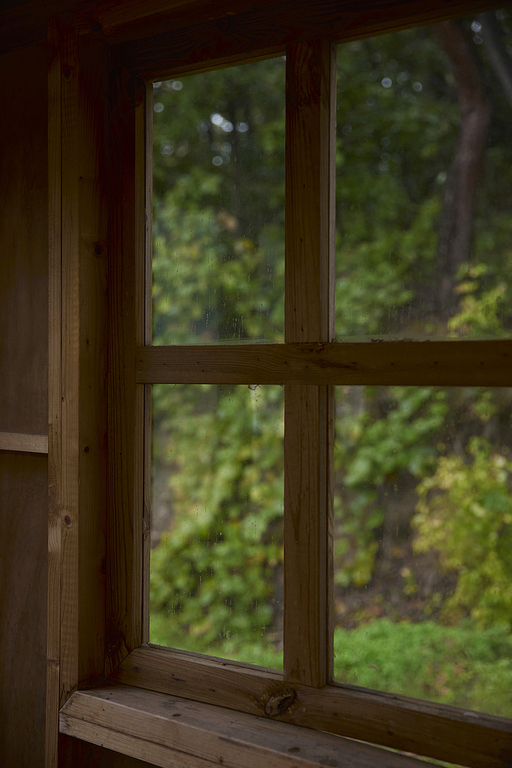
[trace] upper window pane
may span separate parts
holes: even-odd
[[[510,293],[512,177],[511,119],[512,115],[511,34],[507,12],[501,11],[339,45],[337,55],[337,226],[336,335],[339,340],[356,337],[413,338],[482,338],[509,335],[512,325]]]
[[[154,84],[154,240],[153,273],[153,344],[160,345],[283,341],[284,321],[284,156],[285,60],[280,58]]]

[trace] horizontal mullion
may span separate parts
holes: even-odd
[[[301,343],[254,345],[139,347],[136,352],[136,383],[280,384],[349,385],[490,386],[512,386],[512,340],[492,340],[488,341],[405,341],[326,343]]]
[[[328,685],[320,689],[284,681],[281,672],[157,647],[142,647],[133,651],[110,676],[111,680],[129,685],[232,709],[376,744],[476,768],[502,768],[504,755],[508,754],[512,737],[512,720],[458,709],[448,706],[350,686]]]

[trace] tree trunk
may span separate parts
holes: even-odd
[[[461,127],[457,150],[448,175],[440,220],[438,238],[438,283],[437,314],[444,322],[453,314],[457,306],[455,286],[457,272],[461,264],[470,261],[472,253],[473,235],[473,224],[476,194],[482,165],[491,113],[490,105],[485,95],[480,76],[468,42],[461,29],[455,21],[446,21],[432,27],[452,65],[457,87],[461,121]]]

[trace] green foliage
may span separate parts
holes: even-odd
[[[503,624],[510,629],[512,625],[512,495],[511,482],[512,464],[502,453],[494,451],[485,439],[473,437],[468,446],[471,462],[465,461],[464,457],[455,455],[439,457],[435,474],[423,479],[417,488],[419,499],[414,523],[418,530],[415,548],[419,553],[434,548],[439,551],[441,564],[447,569],[454,570],[459,574],[454,594],[444,603],[443,614],[446,620],[455,623],[467,612],[481,627]]]
[[[172,644],[180,646],[183,642],[204,648],[223,639],[243,637],[246,642],[254,642],[271,628],[275,619],[275,584],[282,562],[283,469],[282,464],[282,392],[280,387],[173,387],[162,385],[155,388],[155,401],[166,416],[160,428],[170,437],[163,442],[167,461],[174,470],[168,475],[175,521],[152,555],[151,603],[154,613],[170,617]]]
[[[447,628],[430,621],[415,624],[407,622],[395,624],[387,619],[377,619],[354,630],[335,632],[335,677],[338,681],[373,689],[378,689],[412,697],[429,700],[507,717],[512,717],[512,642],[508,630],[502,627],[482,631],[469,624],[456,628]]]
[[[459,271],[452,318],[440,320],[434,312],[439,281],[437,232],[460,129],[458,94],[451,66],[428,27],[339,46],[336,157],[336,338],[504,337],[512,325],[509,276],[512,266],[512,153],[509,106],[489,67],[481,67],[485,88],[494,105],[491,135],[478,195],[472,254]],[[489,390],[418,387],[339,387],[335,429],[335,586],[337,599],[378,590],[392,527],[400,552],[411,545],[410,521],[416,504],[417,551],[423,563],[440,561],[455,589],[422,594],[422,573],[405,562],[400,595],[424,620],[429,611],[450,624],[467,615],[480,626],[510,625],[512,521],[509,505],[509,460],[491,445],[510,442],[511,398]],[[278,342],[284,339],[284,59],[277,59],[155,84],[153,344]],[[279,668],[282,577],[283,435],[281,388],[154,386],[153,413],[155,487],[163,488],[167,520],[151,559],[151,641]],[[336,631],[337,679],[480,709],[510,711],[510,647],[503,630],[478,631],[380,620],[342,634]],[[403,526],[391,515],[408,504]],[[485,63],[484,45],[474,49]]]
[[[337,400],[337,429],[335,447],[335,472],[340,487],[335,497],[336,540],[335,563],[335,583],[345,587],[352,583],[361,587],[371,580],[378,548],[376,533],[383,523],[385,515],[381,489],[405,471],[416,477],[424,473],[432,462],[434,450],[430,441],[442,426],[448,410],[445,392],[424,387],[358,388],[339,388],[341,396]]]

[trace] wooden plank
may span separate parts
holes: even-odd
[[[47,242],[48,232],[47,209],[47,112],[46,89],[46,77],[47,53],[43,46],[37,45],[24,51],[2,56],[1,71],[5,85],[0,129],[2,192],[2,205],[0,234],[1,256],[0,301],[0,431],[43,433],[47,430],[47,374],[48,356],[47,333],[48,304],[47,289]],[[19,89],[12,79],[13,73],[19,73]],[[20,99],[20,87],[27,92],[27,101]],[[29,76],[34,69],[38,69],[36,77]]]
[[[44,0],[31,0],[0,12],[0,51],[5,52],[24,47],[45,39],[48,19],[62,13],[68,25],[81,34],[91,33],[103,35],[114,44],[171,32],[175,34],[195,23],[198,18],[208,20],[213,41],[218,38],[220,30],[238,32],[231,19],[234,15],[272,6],[268,23],[273,24],[283,15],[297,11],[299,21],[304,18],[305,2],[288,2],[276,4],[274,0],[208,0],[125,0],[121,4],[115,0]],[[357,35],[358,24],[370,34],[377,34],[381,28],[387,32],[403,12],[405,26],[424,24],[498,7],[503,4],[486,0],[458,0],[444,3],[440,0],[411,4],[381,0],[366,2],[359,13],[356,5],[343,10],[353,36]],[[226,50],[233,47],[233,37],[223,34]],[[200,39],[207,39],[202,32]],[[284,52],[285,43],[279,48]],[[308,22],[303,19],[302,27]]]
[[[24,432],[8,432],[0,431],[0,451],[9,451],[35,453],[48,454],[48,438],[47,434],[40,434]]]
[[[99,32],[108,39],[111,44],[115,44],[140,37],[142,32],[143,37],[159,33],[164,29],[168,30],[186,27],[196,23],[199,18],[211,19],[221,19],[234,14],[233,0],[158,0],[124,0],[122,7],[117,0],[103,0],[103,2],[91,2],[82,7],[71,10],[66,14],[66,21],[81,33],[87,33],[91,31]],[[237,0],[235,13],[256,8],[268,7],[275,4],[275,0]]]
[[[44,762],[45,720],[46,602],[47,457],[40,455],[0,453],[0,649],[0,766],[5,767],[41,768]],[[34,65],[38,60],[38,56],[29,58]],[[24,92],[27,96],[31,93],[29,84]],[[41,79],[35,74],[36,82]]]
[[[292,343],[331,342],[334,338],[334,193],[335,161],[335,97],[336,77],[334,49],[325,39],[291,45],[286,50],[286,207],[285,244],[285,340]],[[328,533],[332,516],[332,469],[334,401],[332,387],[288,384],[285,388],[284,473],[284,674],[287,680],[320,687],[330,681],[332,665],[332,637],[329,632],[330,605],[332,601],[330,573],[332,562]]]
[[[304,0],[291,0],[268,7],[243,7],[237,14],[239,4],[233,5],[234,13],[226,14],[225,18],[206,19],[198,14],[199,24],[157,32],[150,17],[141,22],[138,30],[132,25],[134,39],[113,46],[116,55],[133,74],[144,79],[160,80],[180,74],[197,72],[242,63],[250,59],[282,55],[289,43],[322,37],[337,42],[384,33],[393,30],[435,22],[497,7],[498,3],[488,0],[453,0],[446,2],[439,0],[416,2],[385,0],[360,0],[356,3],[341,3],[336,0],[318,0],[314,3]]]
[[[52,192],[50,202],[50,365],[49,442],[50,476],[47,731],[47,766],[57,766],[57,710],[78,685],[88,685],[104,678],[105,554],[104,526],[106,485],[106,321],[107,311],[106,288],[107,202],[106,155],[106,87],[107,59],[105,45],[93,38],[83,40],[56,20],[48,26],[53,55],[49,77],[49,174]]]
[[[113,748],[128,755],[145,759],[162,768],[209,768],[220,763],[227,768],[319,768],[323,766],[362,768],[387,765],[396,768],[419,768],[426,764],[409,756],[394,755],[377,748],[328,734],[320,734],[292,725],[229,710],[221,707],[189,701],[185,699],[123,686],[108,685],[94,690],[76,692],[60,712],[60,727],[62,732]]]
[[[62,531],[61,511],[62,505],[61,472],[62,463],[61,428],[61,411],[62,401],[61,386],[62,260],[62,163],[61,76],[60,33],[58,21],[54,19],[48,23],[48,43],[50,54],[48,74],[48,186],[49,190],[48,211],[49,233],[49,287],[48,291],[49,309],[48,339],[49,351],[48,386],[48,555],[47,640],[45,768],[58,768],[58,714],[60,703],[60,606]]]
[[[298,684],[285,683],[280,672],[186,653],[150,647],[135,649],[110,678],[129,685],[229,708],[359,740],[366,741],[436,759],[440,759],[476,768],[503,768],[510,758],[512,739],[512,722],[507,719],[458,709],[447,706],[349,686],[331,685],[318,689]]]
[[[80,303],[79,268],[79,159],[78,140],[79,122],[78,85],[79,71],[78,38],[74,32],[59,26],[57,44],[60,52],[61,102],[61,262],[60,281],[61,315],[58,329],[51,329],[61,335],[59,367],[55,372],[60,376],[60,411],[56,425],[60,441],[59,464],[55,483],[58,495],[57,523],[60,527],[60,654],[58,658],[60,666],[59,695],[61,706],[77,686],[78,678],[79,630],[79,489],[80,483],[79,466],[80,436],[79,411]],[[53,371],[55,363],[50,361]]]
[[[333,408],[332,387],[286,385],[285,389],[284,530],[284,634],[283,661],[286,680],[322,688],[332,677],[332,637],[329,633],[331,594],[329,590],[331,556],[328,544],[333,544],[329,536],[332,501],[331,480],[330,476],[332,445],[329,425],[333,423]]]
[[[105,575],[106,547],[105,542],[107,466],[107,428],[108,302],[107,297],[108,239],[107,115],[108,51],[102,41],[90,36],[79,38],[78,108],[79,112],[77,140],[72,151],[79,155],[79,231],[78,254],[80,299],[79,354],[79,441],[78,450],[79,472],[79,648],[77,685],[82,686],[94,684],[105,677]]]
[[[137,383],[281,384],[407,385],[446,386],[512,386],[512,340],[481,341],[436,341],[428,342],[390,341],[379,343],[361,343],[246,345],[147,347],[137,349],[135,361]]]
[[[110,157],[110,200],[115,201],[110,210],[109,255],[109,377],[108,392],[109,414],[109,482],[107,504],[107,544],[109,555],[107,562],[107,669],[114,669],[129,651],[141,643],[142,609],[144,422],[144,388],[136,386],[133,375],[136,344],[143,344],[145,340],[144,286],[142,284],[146,220],[145,207],[145,113],[146,84],[133,77],[121,67],[113,65],[109,91],[110,109],[109,127]]]
[[[153,175],[152,170],[153,148],[153,87],[151,83],[146,83],[145,120],[145,199],[143,203],[145,207],[145,241],[138,249],[139,258],[137,262],[139,273],[137,284],[139,292],[139,307],[138,320],[140,326],[137,332],[137,345],[140,337],[145,345],[152,345],[152,252],[153,238],[152,211]],[[152,385],[147,384],[137,389],[142,390],[143,421],[142,426],[142,457],[143,533],[143,561],[142,630],[141,641],[146,644],[150,638],[150,576],[152,496]]]

